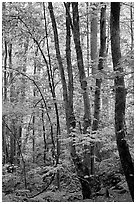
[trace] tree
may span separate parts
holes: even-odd
[[[115,3],[111,3],[111,17],[110,21],[111,37],[111,47],[113,64],[113,68],[116,74],[115,81],[114,79],[115,93],[115,129],[117,144],[118,149],[121,162],[122,166],[126,179],[130,192],[132,199],[133,201],[134,199],[134,168],[128,145],[126,140],[126,136],[125,117],[126,94],[126,92],[124,80],[124,76],[122,75],[123,71],[123,68],[120,62],[121,58],[120,43],[120,22],[119,24],[120,18],[120,4],[121,3],[117,2]]]
[[[102,71],[104,67],[105,54],[106,48],[106,5],[102,5],[101,11],[100,24],[100,47],[99,56],[98,71]],[[97,78],[96,81],[95,90],[94,107],[94,117],[92,127],[92,131],[96,132],[98,129],[100,114],[100,100],[101,86],[102,80],[101,78]],[[92,144],[91,148],[92,154],[91,166],[92,174],[94,173],[94,157],[93,159],[94,151],[94,145],[96,144]]]
[[[102,190],[110,188],[117,182],[120,187],[120,176],[125,181],[120,162],[117,146],[114,128],[114,112],[116,87],[113,82],[124,76],[124,81],[126,94],[125,115],[125,128],[127,125],[127,141],[131,155],[133,156],[133,57],[133,19],[133,4],[127,3],[122,3],[120,26],[121,26],[120,33],[121,37],[120,46],[122,55],[116,68],[118,72],[112,70],[112,57],[109,43],[111,39],[109,36],[110,10],[111,3],[102,3],[68,2],[64,3],[26,2],[3,2],[3,37],[2,46],[3,50],[2,55],[3,59],[2,63],[3,71],[3,111],[2,124],[3,165],[3,182],[4,192],[7,192],[7,186],[11,189],[9,183],[11,181],[14,192],[23,186],[31,191],[28,199],[36,196],[43,192],[53,188],[53,194],[56,200],[62,193],[57,190],[65,192],[65,189],[74,191],[74,194],[82,193],[83,199],[89,199],[105,201],[105,197],[100,195]],[[10,161],[10,152],[12,156],[12,161],[17,167],[16,171],[9,175],[6,171],[7,162]],[[107,40],[108,53],[105,57],[105,46]],[[106,200],[112,200],[112,196]],[[22,172],[24,179],[22,181]],[[121,196],[117,198],[121,200]],[[54,201],[54,197],[50,198]],[[116,182],[116,175],[118,178]],[[63,197],[67,199],[65,195]]]

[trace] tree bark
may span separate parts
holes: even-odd
[[[114,70],[116,73],[116,77],[114,81],[115,89],[115,129],[117,144],[118,149],[121,162],[128,186],[133,202],[134,200],[134,167],[128,145],[125,138],[126,134],[125,128],[124,123],[125,125],[125,114],[126,96],[126,92],[125,88],[124,77],[120,74],[123,72],[123,68],[121,66],[120,61],[121,57],[120,42],[120,3],[118,2],[113,2],[115,3],[111,3],[111,16],[110,20],[111,40],[111,46],[113,65]]]
[[[80,78],[81,87],[83,91],[84,110],[84,116],[83,133],[86,134],[87,132],[88,127],[92,126],[91,125],[91,117],[90,102],[87,87],[87,81],[85,80],[86,76],[84,66],[83,57],[80,39],[79,20],[78,3],[74,2],[74,4],[72,1],[73,24],[73,26],[72,28],[74,41],[77,59],[77,64],[79,72],[79,80]],[[88,162],[86,162],[86,159],[85,159],[82,163],[78,157],[74,158],[73,159],[74,163],[76,168],[78,177],[81,184],[82,188],[83,199],[89,199],[91,195],[91,189],[89,181],[90,169],[90,163],[90,159],[87,159]],[[85,178],[87,175],[88,179]]]
[[[13,164],[14,164],[15,160],[16,148],[16,129],[15,125],[16,123],[16,119],[11,119],[11,129],[15,136],[14,138],[11,134],[10,137],[10,163]],[[10,102],[13,103],[14,103],[15,99],[15,88],[13,80],[12,82],[13,76],[13,71],[11,71],[10,74],[10,81],[11,85],[10,90]],[[9,59],[9,67],[12,68],[12,45],[10,42],[8,51]]]
[[[66,118],[67,132],[70,133],[70,125],[73,125],[74,128],[74,123],[71,123],[71,121],[70,117],[71,117],[70,113],[71,109],[69,109],[69,98],[65,76],[64,69],[60,53],[59,45],[59,41],[58,36],[57,27],[53,10],[52,3],[48,3],[48,7],[49,9],[52,22],[52,24],[54,35],[54,39],[56,52],[56,56],[58,61],[61,78],[62,85],[63,89],[63,97],[65,108]],[[71,155],[77,171],[77,174],[81,183],[82,187],[83,196],[84,200],[86,198],[90,198],[91,191],[89,186],[88,183],[87,179],[84,178],[85,175],[89,175],[88,168],[86,168],[80,160],[77,154],[76,153],[75,148],[76,147],[72,146]],[[69,44],[68,40],[69,40],[67,37],[67,45]],[[71,68],[68,67],[69,72]],[[69,93],[70,94],[72,90],[71,88],[71,90]],[[68,32],[68,30],[66,31]],[[66,34],[68,35],[68,33]],[[69,51],[68,49],[67,51]],[[69,79],[70,81],[70,78]]]
[[[4,56],[4,72],[3,81],[4,79],[3,84],[3,102],[6,103],[7,101],[7,65],[8,49],[7,42],[8,41],[4,40],[5,55]],[[6,128],[4,123],[2,121],[2,142],[3,158],[3,164],[7,163],[9,159],[8,156],[8,150],[6,142],[6,136],[7,138],[6,132]],[[5,117],[4,115],[3,117]]]
[[[69,112],[69,104],[68,95],[67,84],[66,82],[64,69],[60,52],[59,43],[58,33],[57,28],[55,17],[52,4],[50,1],[48,4],[48,7],[50,14],[52,25],[53,30],[54,34],[54,40],[56,53],[56,57],[58,62],[60,74],[61,76],[61,80],[63,91],[63,96],[65,111],[66,118],[67,132],[69,132],[69,123],[70,119]],[[59,122],[58,111],[57,106],[55,106],[57,117],[57,129],[58,127],[57,132],[58,130],[57,135],[60,134],[60,127]],[[57,147],[58,145],[57,152],[58,156],[57,161],[58,164],[59,162],[60,148],[60,144],[58,138],[57,141]],[[56,92],[53,92],[53,95],[54,99],[56,99],[56,96],[54,94]],[[59,171],[58,173],[58,175],[57,177],[59,182]],[[59,184],[59,188],[60,190],[60,186]],[[53,90],[55,90],[54,88]]]
[[[87,15],[86,19],[87,17],[86,22],[86,28],[87,26],[86,31],[87,31],[86,38],[87,42],[86,40],[87,46],[87,60],[86,58],[87,62],[87,76],[89,76],[90,72],[90,57],[89,42],[90,42],[89,39],[90,34],[89,33],[89,15],[90,17],[89,12],[89,2],[86,2],[86,11]]]
[[[130,27],[131,33],[130,31],[131,39],[131,50],[133,50],[134,46],[134,38],[133,25],[133,20],[134,22],[133,15],[133,2],[131,2],[130,5]]]
[[[103,68],[103,64],[105,55],[106,47],[106,6],[105,6],[101,8],[100,25],[100,43],[99,60],[98,69],[100,72]],[[98,129],[100,113],[100,101],[101,87],[102,79],[100,78],[101,79],[96,79],[95,91],[94,108],[94,116],[92,128],[92,131],[96,132]],[[94,153],[95,155],[94,148],[95,144],[92,144],[91,147],[91,174],[94,174]],[[97,55],[92,55],[92,57],[96,56]],[[94,74],[97,71],[93,71]]]
[[[97,40],[98,24],[98,17],[97,12],[98,12],[96,7],[97,7],[97,3],[90,3],[94,5],[92,6],[96,6],[94,7],[92,8],[91,13],[92,11],[91,20],[91,30],[90,28],[91,36],[91,40],[90,44],[91,52],[91,61],[92,69],[92,73],[93,75],[96,71],[97,67],[97,56],[98,58],[97,51],[97,44],[98,40]]]
[[[73,92],[74,88],[73,83],[73,73],[71,59],[71,37],[70,22],[68,14],[70,11],[70,3],[68,2],[65,4],[67,5],[66,16],[66,58],[67,64],[68,80],[68,95],[69,111],[69,125],[68,123],[69,134],[70,134],[72,129],[76,127],[76,123],[74,114],[73,105]],[[75,147],[72,144],[73,148]],[[71,127],[71,131],[70,129]],[[74,154],[74,151],[73,152]]]
[[[48,53],[49,67],[47,63],[47,70],[49,85],[53,100],[54,100],[54,104],[56,116],[57,131],[56,136],[57,149],[57,153],[56,164],[60,163],[59,162],[60,150],[60,146],[59,135],[61,134],[60,121],[59,116],[58,105],[56,101],[56,96],[55,89],[54,80],[52,68],[51,61],[49,46],[48,34],[47,27],[46,19],[45,4],[43,3],[44,16],[45,28],[46,37],[47,51]],[[60,189],[59,175],[59,171],[58,174],[58,188]]]
[[[87,128],[91,126],[91,118],[90,103],[89,96],[87,90],[87,81],[85,80],[86,76],[84,66],[82,50],[80,40],[79,20],[78,4],[77,2],[72,2],[73,21],[73,28],[74,26],[73,32],[74,42],[76,51],[77,61],[78,68],[79,72],[79,80],[80,78],[81,87],[83,91],[84,109],[84,119],[83,132],[86,133]]]

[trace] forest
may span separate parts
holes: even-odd
[[[134,2],[126,2],[2,2],[2,202],[134,202]]]

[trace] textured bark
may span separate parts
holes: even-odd
[[[74,113],[73,106],[73,89],[74,91],[73,82],[73,74],[72,70],[71,55],[71,38],[70,23],[68,14],[70,11],[70,3],[68,2],[65,4],[67,5],[66,16],[66,58],[67,64],[68,80],[68,94],[69,110],[69,122],[68,126],[69,132],[70,133],[72,129],[70,131],[70,128],[75,128],[76,124]],[[75,152],[74,149],[74,145],[73,148],[73,153]]]
[[[6,128],[4,123],[3,122],[2,120],[2,163],[5,164],[8,162],[9,162],[9,154],[6,140]],[[4,119],[4,116],[3,117]]]
[[[6,103],[7,99],[7,70],[6,72],[7,66],[7,62],[8,52],[7,43],[5,39],[4,44],[5,51],[4,55],[5,53],[4,58],[4,69],[3,84],[3,102]],[[6,128],[4,123],[2,123],[2,142],[3,158],[3,162],[4,164],[7,163],[9,158],[8,159],[9,154],[8,156],[8,150],[6,142],[6,136],[7,138],[6,132]]]
[[[7,99],[7,71],[6,73],[7,65],[7,58],[8,54],[7,49],[7,43],[8,42],[4,41],[5,46],[5,50],[4,63],[4,75],[3,80],[4,78],[4,87],[3,94],[4,98],[3,99],[5,103]]]
[[[89,42],[90,42],[89,39],[90,34],[89,33],[89,15],[90,17],[89,12],[89,2],[86,2],[86,9],[87,17],[86,22],[87,20],[86,24],[87,30],[86,28],[87,32],[86,36],[87,38],[87,42],[86,40],[87,46],[87,60],[86,58],[87,62],[87,74],[89,77],[90,71],[90,57]]]
[[[105,6],[101,8],[100,26],[100,43],[99,60],[98,69],[99,71],[103,69],[103,63],[105,55],[106,47],[106,6]],[[100,99],[101,87],[102,79],[96,79],[95,91],[94,108],[94,118],[92,127],[92,131],[97,131],[99,123],[100,111]],[[91,174],[94,174],[94,146],[92,143],[91,150]],[[92,57],[96,56],[97,55],[92,55]],[[95,71],[92,72],[95,73]]]
[[[58,62],[60,74],[61,75],[61,79],[63,90],[63,95],[64,103],[66,111],[66,119],[68,119],[68,100],[67,85],[65,77],[64,69],[61,56],[60,51],[59,45],[59,41],[57,27],[55,18],[53,10],[53,7],[51,2],[49,2],[48,5],[49,10],[52,24],[54,36],[54,40],[56,53],[56,57]]]
[[[49,43],[47,27],[46,16],[45,7],[45,3],[43,2],[44,19],[45,27],[46,41],[48,56],[49,66],[46,62],[47,68],[47,72],[49,85],[53,100],[54,100],[54,104],[56,116],[57,131],[56,135],[57,151],[56,160],[56,164],[60,163],[59,162],[60,152],[61,151],[60,148],[60,142],[59,137],[61,134],[60,121],[59,116],[58,105],[56,100],[56,96],[55,89],[54,80],[51,62],[50,52],[49,47]],[[58,169],[57,178],[57,184],[59,191],[60,189],[60,180],[59,171]]]
[[[11,121],[11,125],[10,127],[15,137],[14,138],[11,134],[10,137],[10,162],[11,164],[15,163],[16,146],[16,133],[17,133],[15,125],[16,123],[16,119],[12,119]],[[13,103],[14,103],[15,99],[15,88],[13,80],[12,82],[13,76],[13,71],[11,71],[10,74],[10,81],[11,85],[10,90],[10,102]],[[9,47],[8,51],[9,59],[9,67],[12,68],[12,44],[10,43],[8,49]]]
[[[121,162],[122,166],[126,179],[129,189],[132,199],[133,201],[134,199],[134,167],[131,156],[130,154],[128,145],[125,138],[126,134],[125,127],[125,114],[126,96],[126,92],[125,88],[124,77],[119,73],[123,73],[123,69],[119,63],[121,58],[120,41],[120,22],[119,24],[120,16],[120,4],[119,2],[113,3],[111,3],[111,17],[110,21],[111,37],[111,47],[114,71],[118,72],[114,82],[115,88],[115,129],[117,144],[118,149]]]
[[[71,115],[70,115],[72,108],[69,108],[69,104],[73,104],[72,103],[72,101],[69,103],[69,95],[71,95],[72,91],[72,86],[69,87],[69,91],[68,93],[65,77],[64,69],[60,53],[59,44],[58,34],[57,29],[55,18],[53,10],[52,3],[48,3],[48,7],[50,12],[50,16],[51,18],[54,35],[54,39],[56,52],[56,56],[58,61],[60,74],[61,75],[61,79],[63,91],[63,97],[65,108],[66,118],[67,130],[69,134],[70,132],[70,127],[75,127],[75,120],[73,124],[73,119],[71,119]],[[90,198],[90,194],[91,194],[87,179],[84,178],[84,176],[89,175],[88,172],[88,170],[83,164],[80,160],[77,154],[76,154],[74,146],[72,146],[71,155],[77,171],[77,174],[81,183],[83,191],[83,197],[86,198]],[[69,25],[67,24],[68,28],[67,26],[67,54],[71,53],[70,52],[69,47]],[[69,61],[67,69],[68,67],[69,83],[72,79],[71,72],[71,66]],[[67,23],[69,23],[68,20]],[[73,96],[72,97],[73,99]]]
[[[73,20],[73,33],[75,48],[76,50],[77,62],[79,73],[79,77],[81,85],[81,87],[83,91],[84,109],[84,118],[83,131],[85,134],[87,129],[90,125],[91,127],[91,118],[90,103],[89,96],[87,90],[87,80],[86,82],[85,77],[86,77],[85,72],[83,58],[82,50],[80,40],[79,20],[78,4],[77,2],[72,2],[72,6]]]
[[[91,13],[92,11],[91,20],[90,18],[91,22],[91,30],[90,28],[91,34],[91,41],[90,45],[91,43],[90,49],[91,47],[91,60],[92,70],[92,74],[96,73],[97,69],[96,61],[97,57],[97,40],[98,42],[97,38],[98,26],[98,21],[97,8],[92,8]],[[95,156],[94,158],[95,150],[95,144],[92,143],[90,146],[90,161],[91,159],[90,166],[90,174],[94,175],[94,164]],[[97,92],[95,89],[95,93],[94,110],[94,116],[95,118],[96,102],[100,103],[99,102],[96,97],[97,96]],[[97,79],[96,82],[96,89],[98,89]],[[90,3],[92,4],[96,6],[96,3]],[[94,121],[93,119],[93,123],[94,125]]]
[[[91,39],[90,46],[91,44],[90,48],[91,46],[91,54],[92,70],[92,74],[94,74],[95,73],[97,68],[96,61],[98,56],[97,53],[97,40],[98,42],[97,38],[98,26],[98,21],[97,8],[95,8],[93,7],[91,11],[92,12],[91,19],[91,30],[90,28],[91,35]],[[96,5],[96,3],[90,3],[93,4],[95,7]]]
[[[80,40],[79,20],[78,3],[74,2],[74,3],[72,1],[73,24],[73,26],[72,28],[75,47],[76,50],[77,62],[79,73],[79,77],[81,85],[81,87],[83,91],[84,111],[84,116],[83,133],[85,133],[87,132],[87,128],[91,126],[91,118],[90,103],[89,96],[87,90],[87,82],[85,79],[86,76],[84,66],[82,50]],[[91,189],[89,181],[90,170],[90,162],[82,161],[81,162],[78,156],[76,156],[73,160],[76,168],[77,174],[81,184],[82,188],[83,199],[89,199],[91,196]],[[85,176],[88,176],[88,179],[85,178]],[[87,160],[88,161],[91,159]]]
[[[100,25],[100,45],[99,60],[98,69],[99,71],[103,69],[103,64],[105,55],[106,47],[106,5],[104,8],[103,6],[101,10]],[[95,131],[98,129],[99,120],[100,110],[100,95],[101,85],[102,79],[96,79],[95,93],[94,106],[94,118],[93,123],[92,130]]]
[[[133,20],[134,22],[133,15],[133,2],[131,2],[130,5],[130,23],[131,37],[131,50],[133,50],[134,46],[134,38],[133,25]]]

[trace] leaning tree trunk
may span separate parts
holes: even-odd
[[[123,66],[122,68],[120,62],[121,57],[120,42],[120,27],[119,23],[120,15],[120,3],[118,2],[114,2],[112,3],[111,4],[111,17],[110,21],[111,35],[111,47],[114,71],[116,72],[116,77],[114,82],[115,84],[115,129],[117,144],[118,149],[121,162],[122,166],[126,179],[133,202],[134,200],[134,167],[131,156],[130,154],[128,145],[125,138],[126,134],[125,127],[124,128],[125,120],[125,112],[126,96],[126,92],[125,87],[124,78],[122,74],[123,70]]]
[[[73,124],[71,124],[71,122],[73,119],[71,120],[70,110],[69,105],[69,98],[66,81],[65,76],[64,69],[61,56],[60,53],[59,42],[57,28],[56,22],[53,10],[53,7],[51,1],[50,3],[49,1],[48,6],[50,12],[50,16],[51,18],[54,35],[54,39],[56,52],[56,57],[58,61],[60,74],[61,75],[61,79],[63,91],[63,97],[65,108],[66,118],[67,128],[69,133],[69,127],[70,125],[74,126],[75,120]],[[86,198],[90,198],[90,196],[91,192],[90,187],[88,183],[89,183],[86,178],[84,178],[87,174],[89,177],[89,173],[88,168],[86,168],[80,160],[77,154],[76,153],[74,146],[72,146],[71,155],[76,168],[78,177],[81,183],[83,195],[84,200]],[[70,93],[73,90],[70,90],[69,95]],[[84,74],[83,78],[85,76]],[[84,84],[83,85],[84,87]]]

